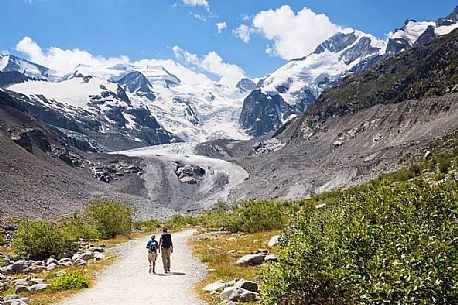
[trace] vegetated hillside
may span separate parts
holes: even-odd
[[[233,160],[241,164],[250,174],[250,178],[232,194],[233,198],[299,198],[331,189],[360,183],[377,176],[379,172],[392,171],[410,164],[399,160],[406,155],[422,156],[429,150],[426,145],[436,139],[454,133],[458,128],[458,93],[453,93],[457,84],[457,30],[447,36],[434,40],[426,46],[419,46],[388,59],[364,74],[347,77],[339,86],[324,93],[319,99],[316,105],[288,124],[283,126],[275,135],[247,142],[212,142],[199,147],[201,153]]]
[[[49,216],[60,215],[77,211],[91,198],[95,195],[111,195],[127,199],[143,196],[141,189],[142,181],[135,175],[126,174],[124,178],[110,183],[102,182],[91,173],[91,169],[95,167],[107,168],[111,165],[126,164],[138,164],[133,158],[118,156],[95,155],[87,154],[74,148],[71,141],[58,131],[49,127],[31,115],[12,97],[0,90],[0,217],[7,216]],[[135,190],[124,186],[127,181],[131,184],[139,183],[139,187]]]

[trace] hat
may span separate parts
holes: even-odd
[[[168,230],[169,229],[165,226],[163,226],[162,229],[163,232],[167,232]]]

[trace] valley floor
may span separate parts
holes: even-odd
[[[180,304],[184,305],[203,304],[192,295],[192,285],[205,275],[205,265],[192,256],[192,252],[186,242],[194,232],[190,230],[173,234],[174,250],[172,257],[171,274],[164,274],[160,257],[156,263],[156,274],[148,274],[147,252],[145,248],[147,237],[135,239],[125,244],[125,250],[121,255],[118,261],[108,267],[99,275],[95,286],[76,295],[69,299],[63,301],[60,305],[84,305],[88,304],[99,305],[109,304],[113,305],[136,304]]]

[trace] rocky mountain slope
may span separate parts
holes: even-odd
[[[215,141],[199,146],[199,152],[237,162],[250,173],[250,177],[232,194],[234,199],[243,198],[299,198],[315,193],[359,183],[377,175],[381,172],[394,170],[406,164],[400,163],[400,158],[407,155],[422,156],[426,153],[426,145],[435,139],[456,133],[458,126],[458,81],[457,77],[458,29],[449,34],[435,39],[425,45],[420,45],[379,63],[364,73],[347,77],[335,88],[325,91],[313,106],[302,115],[282,126],[274,135],[246,142],[229,141]]]
[[[133,169],[140,167],[140,160],[121,156],[111,156],[100,154],[88,154],[74,148],[72,140],[67,138],[63,133],[43,123],[33,116],[12,97],[0,89],[0,198],[0,216],[21,216],[25,215],[47,217],[75,212],[96,195],[108,195],[127,200],[131,200],[143,195],[141,189],[143,182]],[[102,174],[111,179],[111,183],[102,182]]]
[[[250,135],[258,136],[270,133],[276,130],[284,123],[296,115],[301,113],[326,89],[334,86],[345,76],[360,72],[391,56],[404,51],[416,45],[427,43],[435,38],[449,33],[458,26],[457,21],[458,7],[448,16],[435,21],[419,22],[412,20],[407,20],[402,28],[396,29],[390,36],[387,41],[382,41],[371,35],[351,29],[344,29],[319,45],[314,52],[302,58],[290,61],[259,82],[256,89],[245,99],[239,121],[241,125]]]

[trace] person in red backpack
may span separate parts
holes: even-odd
[[[162,226],[162,234],[159,241],[159,245],[158,250],[161,255],[162,260],[165,273],[170,273],[171,261],[171,255],[173,252],[173,247],[171,235],[172,234],[168,233],[168,228],[164,226],[163,228]]]

